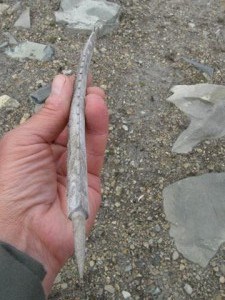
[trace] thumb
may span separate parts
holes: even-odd
[[[36,138],[40,139],[40,142],[43,141],[50,143],[55,140],[58,136],[64,129],[68,122],[71,101],[72,99],[74,83],[74,77],[68,77],[64,75],[57,75],[53,81],[52,86],[51,93],[42,109],[28,120],[24,125],[29,133]]]

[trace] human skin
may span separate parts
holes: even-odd
[[[26,122],[4,135],[0,142],[0,240],[8,243],[31,256],[43,265],[47,273],[43,281],[43,287],[47,297],[50,291],[55,278],[62,267],[74,251],[72,225],[67,216],[66,189],[66,182],[67,170],[66,166],[68,131],[67,126],[74,83],[74,77],[67,77],[59,74],[54,80],[52,86],[52,91],[43,108]],[[106,105],[104,101],[104,92],[98,87],[87,87],[85,116],[86,120],[86,137],[89,197],[90,214],[87,223],[87,233],[89,232],[93,224],[101,202],[100,185],[100,173],[103,163],[108,131],[108,114]]]

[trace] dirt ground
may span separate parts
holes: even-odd
[[[71,259],[57,278],[50,299],[64,300],[69,299],[167,299],[181,300],[185,299],[220,300],[225,299],[225,285],[222,278],[225,274],[225,247],[221,246],[220,250],[205,269],[183,258],[181,254],[177,255],[174,241],[169,234],[169,224],[166,219],[163,209],[162,191],[164,187],[180,179],[209,172],[225,172],[225,140],[207,141],[198,146],[189,154],[181,155],[172,153],[171,148],[179,133],[187,127],[188,120],[180,111],[166,101],[172,86],[179,84],[194,84],[208,81],[201,73],[183,61],[182,57],[191,58],[214,68],[215,71],[211,83],[224,84],[225,64],[225,17],[218,0],[121,0],[116,2],[121,5],[123,10],[118,30],[111,35],[98,40],[92,63],[92,70],[95,84],[103,87],[108,95],[107,100],[110,112],[110,134],[102,178],[103,202],[96,224],[87,243],[87,255],[84,288],[80,289],[76,267]],[[23,0],[22,5],[31,7],[32,29],[15,29],[13,25],[18,16],[16,12],[3,14],[0,18],[0,44],[5,41],[4,32],[9,32],[19,41],[28,40],[52,45],[55,49],[54,59],[49,62],[40,62],[29,60],[17,60],[8,58],[0,48],[0,95],[7,94],[18,100],[21,105],[17,110],[0,110],[0,135],[18,125],[22,119],[33,113],[34,105],[29,99],[29,94],[38,88],[41,82],[50,82],[55,75],[63,70],[76,70],[80,52],[86,40],[86,36],[67,29],[64,25],[57,25],[54,20],[54,11],[58,9],[59,1],[29,1]],[[16,1],[0,1],[12,5]]]

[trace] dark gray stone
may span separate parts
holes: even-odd
[[[110,2],[103,0],[61,0],[61,7],[59,11],[55,12],[56,22],[63,22],[69,25],[67,26],[74,29],[81,31],[91,31],[97,26],[101,35],[103,35],[111,32],[114,28],[118,26],[119,21],[119,17],[121,9],[119,5],[115,3]]]

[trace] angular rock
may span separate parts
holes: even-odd
[[[50,94],[51,90],[51,84],[48,84],[40,88],[36,91],[34,92],[30,95],[30,99],[34,101],[38,104],[42,104],[47,99]]]
[[[17,46],[12,49],[7,49],[5,52],[7,55],[13,58],[22,58],[20,59],[26,58],[43,61],[46,61],[51,60],[54,54],[54,50],[51,46],[32,42],[27,41],[19,44]]]
[[[30,14],[30,8],[29,7],[25,9],[17,20],[14,25],[16,27],[29,28],[31,27]]]
[[[170,231],[170,235],[174,238],[177,249],[189,260],[203,267],[206,267],[210,260],[216,253],[221,244],[225,241],[225,203],[224,199],[225,191],[225,173],[212,173],[199,176],[187,178],[174,183],[163,190],[164,208],[167,220],[171,223]]]
[[[223,137],[225,134],[225,86],[209,84],[198,84],[189,86],[185,85],[175,86],[171,90],[174,94],[167,99],[167,101],[172,102],[190,118],[191,122],[189,126],[178,138],[173,146],[172,151],[178,153],[187,153],[191,151],[194,146],[207,139],[213,139]]]
[[[120,12],[121,10],[119,5],[114,3],[103,0],[61,0],[61,8],[59,11],[55,12],[56,22],[63,22],[67,24],[69,28],[72,28],[80,31],[92,31],[96,25],[100,27],[100,34],[103,35],[111,32],[114,28],[118,26]]]
[[[210,77],[212,77],[214,72],[214,69],[211,67],[204,64],[198,62],[192,59],[187,58],[183,57],[182,58],[183,60],[192,65],[198,70],[204,74],[202,75],[208,75]],[[207,76],[205,77],[207,78]]]
[[[14,99],[7,95],[3,95],[1,96],[0,97],[0,109],[5,108],[18,108],[20,105],[18,101]]]
[[[0,15],[2,15],[4,11],[6,11],[9,7],[9,5],[1,3],[0,4]]]
[[[11,33],[7,32],[6,32],[2,34],[8,38],[8,41],[9,45],[16,45],[19,43],[17,41]]]
[[[115,292],[115,288],[111,285],[105,285],[104,289],[108,292],[112,294],[116,293]]]
[[[122,291],[123,298],[125,299],[129,299],[131,296],[131,294],[130,293],[126,291]]]

